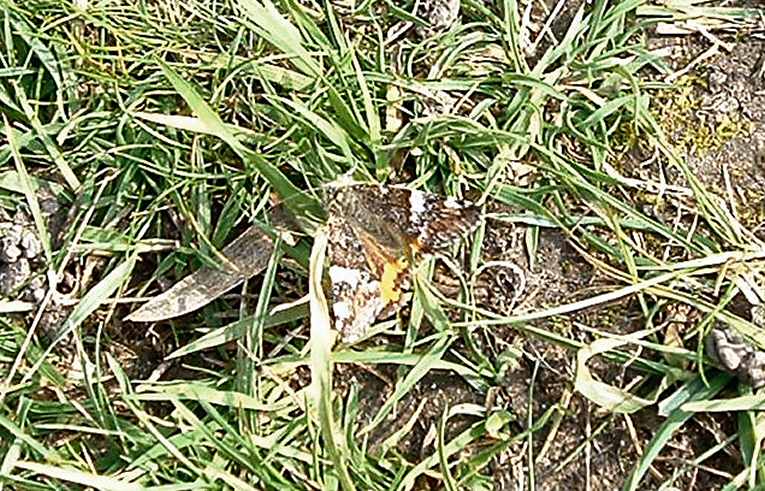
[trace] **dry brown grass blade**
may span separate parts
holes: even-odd
[[[266,266],[273,249],[273,241],[254,224],[221,251],[237,269],[215,269],[211,267],[203,267],[174,285],[170,289],[147,302],[140,308],[124,319],[135,322],[155,322],[180,316],[194,311],[206,305],[247,279],[261,272]]]

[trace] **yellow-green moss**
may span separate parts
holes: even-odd
[[[753,131],[754,123],[739,113],[725,114],[720,121],[710,120],[698,114],[702,109],[702,100],[698,91],[707,88],[706,81],[696,76],[686,75],[677,80],[672,89],[662,90],[657,93],[651,106],[651,112],[677,149],[687,154],[693,154],[702,157],[712,151],[718,150],[727,143],[735,138],[749,135]]]

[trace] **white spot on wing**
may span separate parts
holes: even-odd
[[[410,206],[412,213],[424,213],[426,210],[426,199],[424,193],[416,190],[412,190],[410,196]]]
[[[332,284],[346,283],[352,287],[350,288],[356,288],[361,279],[362,273],[360,270],[338,266],[331,266],[329,270],[329,274]]]
[[[426,197],[424,193],[416,190],[410,190],[410,221],[415,227],[420,228],[422,221],[421,217],[426,213]]]
[[[455,209],[458,209],[463,207],[461,203],[456,199],[452,197],[449,197],[445,200],[444,205],[447,208]]]
[[[352,315],[349,303],[346,301],[340,301],[333,304],[333,313],[336,319],[348,319]]]

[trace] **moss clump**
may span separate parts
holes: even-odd
[[[718,150],[724,145],[735,138],[750,135],[755,124],[738,111],[722,112],[714,115],[714,108],[705,109],[701,91],[708,89],[705,81],[696,76],[687,75],[678,79],[672,88],[658,92],[650,110],[665,133],[675,145],[677,149],[688,155],[704,156],[710,152]]]

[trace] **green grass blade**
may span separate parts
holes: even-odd
[[[289,181],[280,170],[242,145],[219,117],[197,92],[192,85],[177,74],[165,63],[158,61],[163,72],[174,87],[185,100],[207,128],[206,133],[212,134],[226,142],[237,155],[247,164],[253,166],[258,173],[263,176],[274,189],[282,198],[288,208],[294,211],[297,217],[306,218],[322,216],[322,211],[318,203]]]
[[[669,413],[666,420],[657,430],[653,438],[643,450],[643,454],[622,488],[626,491],[637,491],[644,476],[653,462],[678,429],[691,418],[694,414],[680,408],[676,408]],[[729,382],[730,376],[726,374],[718,374],[717,376],[709,380],[709,386],[705,386],[703,382],[698,378],[683,387],[688,389],[688,397],[691,402],[704,401],[718,392]]]
[[[322,285],[322,275],[328,239],[326,233],[320,231],[315,238],[310,260],[309,285],[309,303],[311,319],[311,396],[314,410],[318,412],[319,427],[326,449],[333,464],[335,473],[345,491],[356,489],[349,473],[344,449],[341,445],[341,441],[334,417],[334,407],[332,403],[332,370],[331,349],[333,341],[331,330],[331,322]]]

